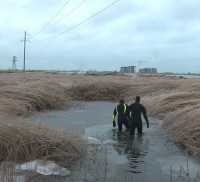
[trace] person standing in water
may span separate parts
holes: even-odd
[[[140,134],[140,137],[143,133],[142,114],[146,122],[147,126],[148,129],[149,127],[149,122],[147,114],[146,109],[140,102],[140,96],[136,96],[136,98],[135,103],[131,104],[129,107],[130,126],[130,133],[131,135],[135,135],[135,132],[136,128],[139,136]]]
[[[116,127],[116,123],[115,119],[117,115],[118,117],[118,121],[117,123],[119,132],[121,132],[123,127],[123,123],[126,127],[128,127],[127,125],[127,121],[126,116],[127,118],[127,112],[128,108],[127,104],[125,104],[124,100],[120,100],[118,105],[115,108],[113,112],[113,127]]]

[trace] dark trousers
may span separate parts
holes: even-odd
[[[130,133],[131,135],[135,135],[135,131],[137,128],[137,131],[138,135],[142,135],[143,134],[143,130],[142,121],[138,122],[134,122],[132,121],[130,129]]]
[[[124,117],[123,123],[126,129],[129,130],[130,126],[129,125],[129,120],[127,116],[125,116],[125,119]]]
[[[118,128],[119,132],[121,132],[123,127],[123,125],[125,121],[125,116],[123,115],[118,115]]]

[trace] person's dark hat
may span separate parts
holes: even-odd
[[[123,98],[122,100],[121,98],[120,103],[123,104],[124,102]]]
[[[141,99],[140,96],[136,96],[136,102],[140,102]]]

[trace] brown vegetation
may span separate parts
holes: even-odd
[[[66,103],[67,98],[66,89],[55,81],[51,81],[48,75],[45,77],[46,74],[33,74],[28,73],[25,75],[22,73],[0,73],[0,82],[1,86],[0,91],[0,157],[0,162],[5,161],[24,162],[37,159],[48,160],[54,160],[63,165],[65,160],[65,166],[69,167],[75,163],[81,156],[81,152],[83,141],[80,137],[68,135],[62,130],[51,129],[47,127],[31,123],[27,118],[21,118],[35,111],[40,111],[48,109],[58,109],[63,107]],[[44,75],[45,80],[40,78]]]
[[[159,118],[163,120],[163,125],[172,135],[178,144],[180,144],[194,154],[198,154],[200,150],[200,141],[197,139],[200,135],[200,124],[199,120],[200,116],[200,95],[199,91],[200,85],[200,79],[184,79],[176,77],[144,77],[115,76],[93,77],[84,77],[82,78],[73,78],[76,84],[74,84],[73,88],[69,90],[72,94],[73,98],[80,100],[111,100],[115,101],[120,99],[118,98],[125,98],[129,102],[133,102],[136,95],[141,95],[143,98],[143,102],[147,107],[150,114],[152,116]]]
[[[69,136],[65,134],[64,130],[58,129],[51,129],[45,126],[41,125],[36,125],[27,121],[26,122],[22,121],[15,121],[15,123],[11,122],[1,122],[0,127],[0,150],[1,154],[0,157],[0,161],[13,161],[18,163],[26,161],[31,161],[36,159],[49,160],[57,161],[63,165],[70,167],[80,158],[82,147],[83,142],[81,138],[77,136]],[[64,163],[65,160],[68,163]]]
[[[10,147],[12,148],[17,139],[15,139],[16,134],[22,138],[18,137],[18,146],[25,153],[30,152],[29,149],[35,145],[41,145],[36,152],[31,153],[32,159],[48,156],[47,154],[54,156],[58,149],[61,157],[68,157],[71,153],[68,149],[68,142],[63,133],[59,131],[55,131],[46,127],[40,129],[41,126],[34,125],[30,123],[26,125],[15,122],[16,115],[20,116],[25,116],[35,111],[40,111],[48,109],[62,108],[66,104],[73,100],[84,100],[88,101],[101,100],[115,101],[121,98],[125,98],[128,102],[132,102],[135,96],[139,95],[143,96],[143,102],[147,105],[149,113],[153,116],[163,119],[163,126],[172,133],[176,141],[184,146],[191,151],[196,153],[200,151],[200,141],[198,140],[200,133],[200,124],[199,120],[200,116],[200,96],[199,92],[200,86],[200,79],[185,79],[165,77],[136,77],[116,75],[99,76],[81,75],[54,74],[48,73],[35,73],[0,73],[0,113],[3,115],[0,121],[0,129],[4,131],[1,135],[0,145],[4,147],[0,149],[0,154],[4,153]],[[71,149],[77,151],[75,158],[79,159],[79,144],[71,142]],[[27,160],[26,155],[22,155],[13,150],[19,160]],[[8,121],[12,123],[12,127],[4,124]],[[26,143],[27,149],[23,148]],[[52,137],[56,134],[57,138]],[[29,146],[32,142],[34,145]]]

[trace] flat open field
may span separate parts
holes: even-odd
[[[13,151],[7,155],[2,157],[1,160],[6,158],[21,161],[31,160],[38,158],[58,159],[62,160],[62,157],[66,157],[73,162],[79,158],[80,148],[81,139],[77,138],[71,142],[71,149],[64,147],[65,142],[69,143],[64,134],[61,130],[48,129],[47,127],[35,125],[28,121],[28,116],[34,112],[55,109],[61,109],[65,107],[75,100],[88,101],[95,101],[99,100],[110,101],[117,101],[122,97],[129,103],[133,102],[136,95],[142,96],[142,102],[146,105],[150,115],[163,120],[162,124],[171,134],[174,137],[175,141],[183,146],[192,153],[197,155],[200,150],[200,142],[199,138],[200,134],[200,79],[186,79],[175,77],[143,76],[138,77],[134,76],[113,75],[103,76],[75,75],[52,73],[33,72],[31,73],[0,73],[0,131],[0,154],[10,151],[10,144]],[[25,147],[24,142],[28,145],[34,143],[34,148],[41,146],[39,152],[31,151]],[[59,152],[53,148],[56,146],[61,152],[63,156],[54,156]],[[17,152],[14,145],[17,141],[20,144]],[[20,155],[21,151],[32,155]],[[72,150],[75,156],[69,155]],[[47,145],[44,144],[46,141]]]

